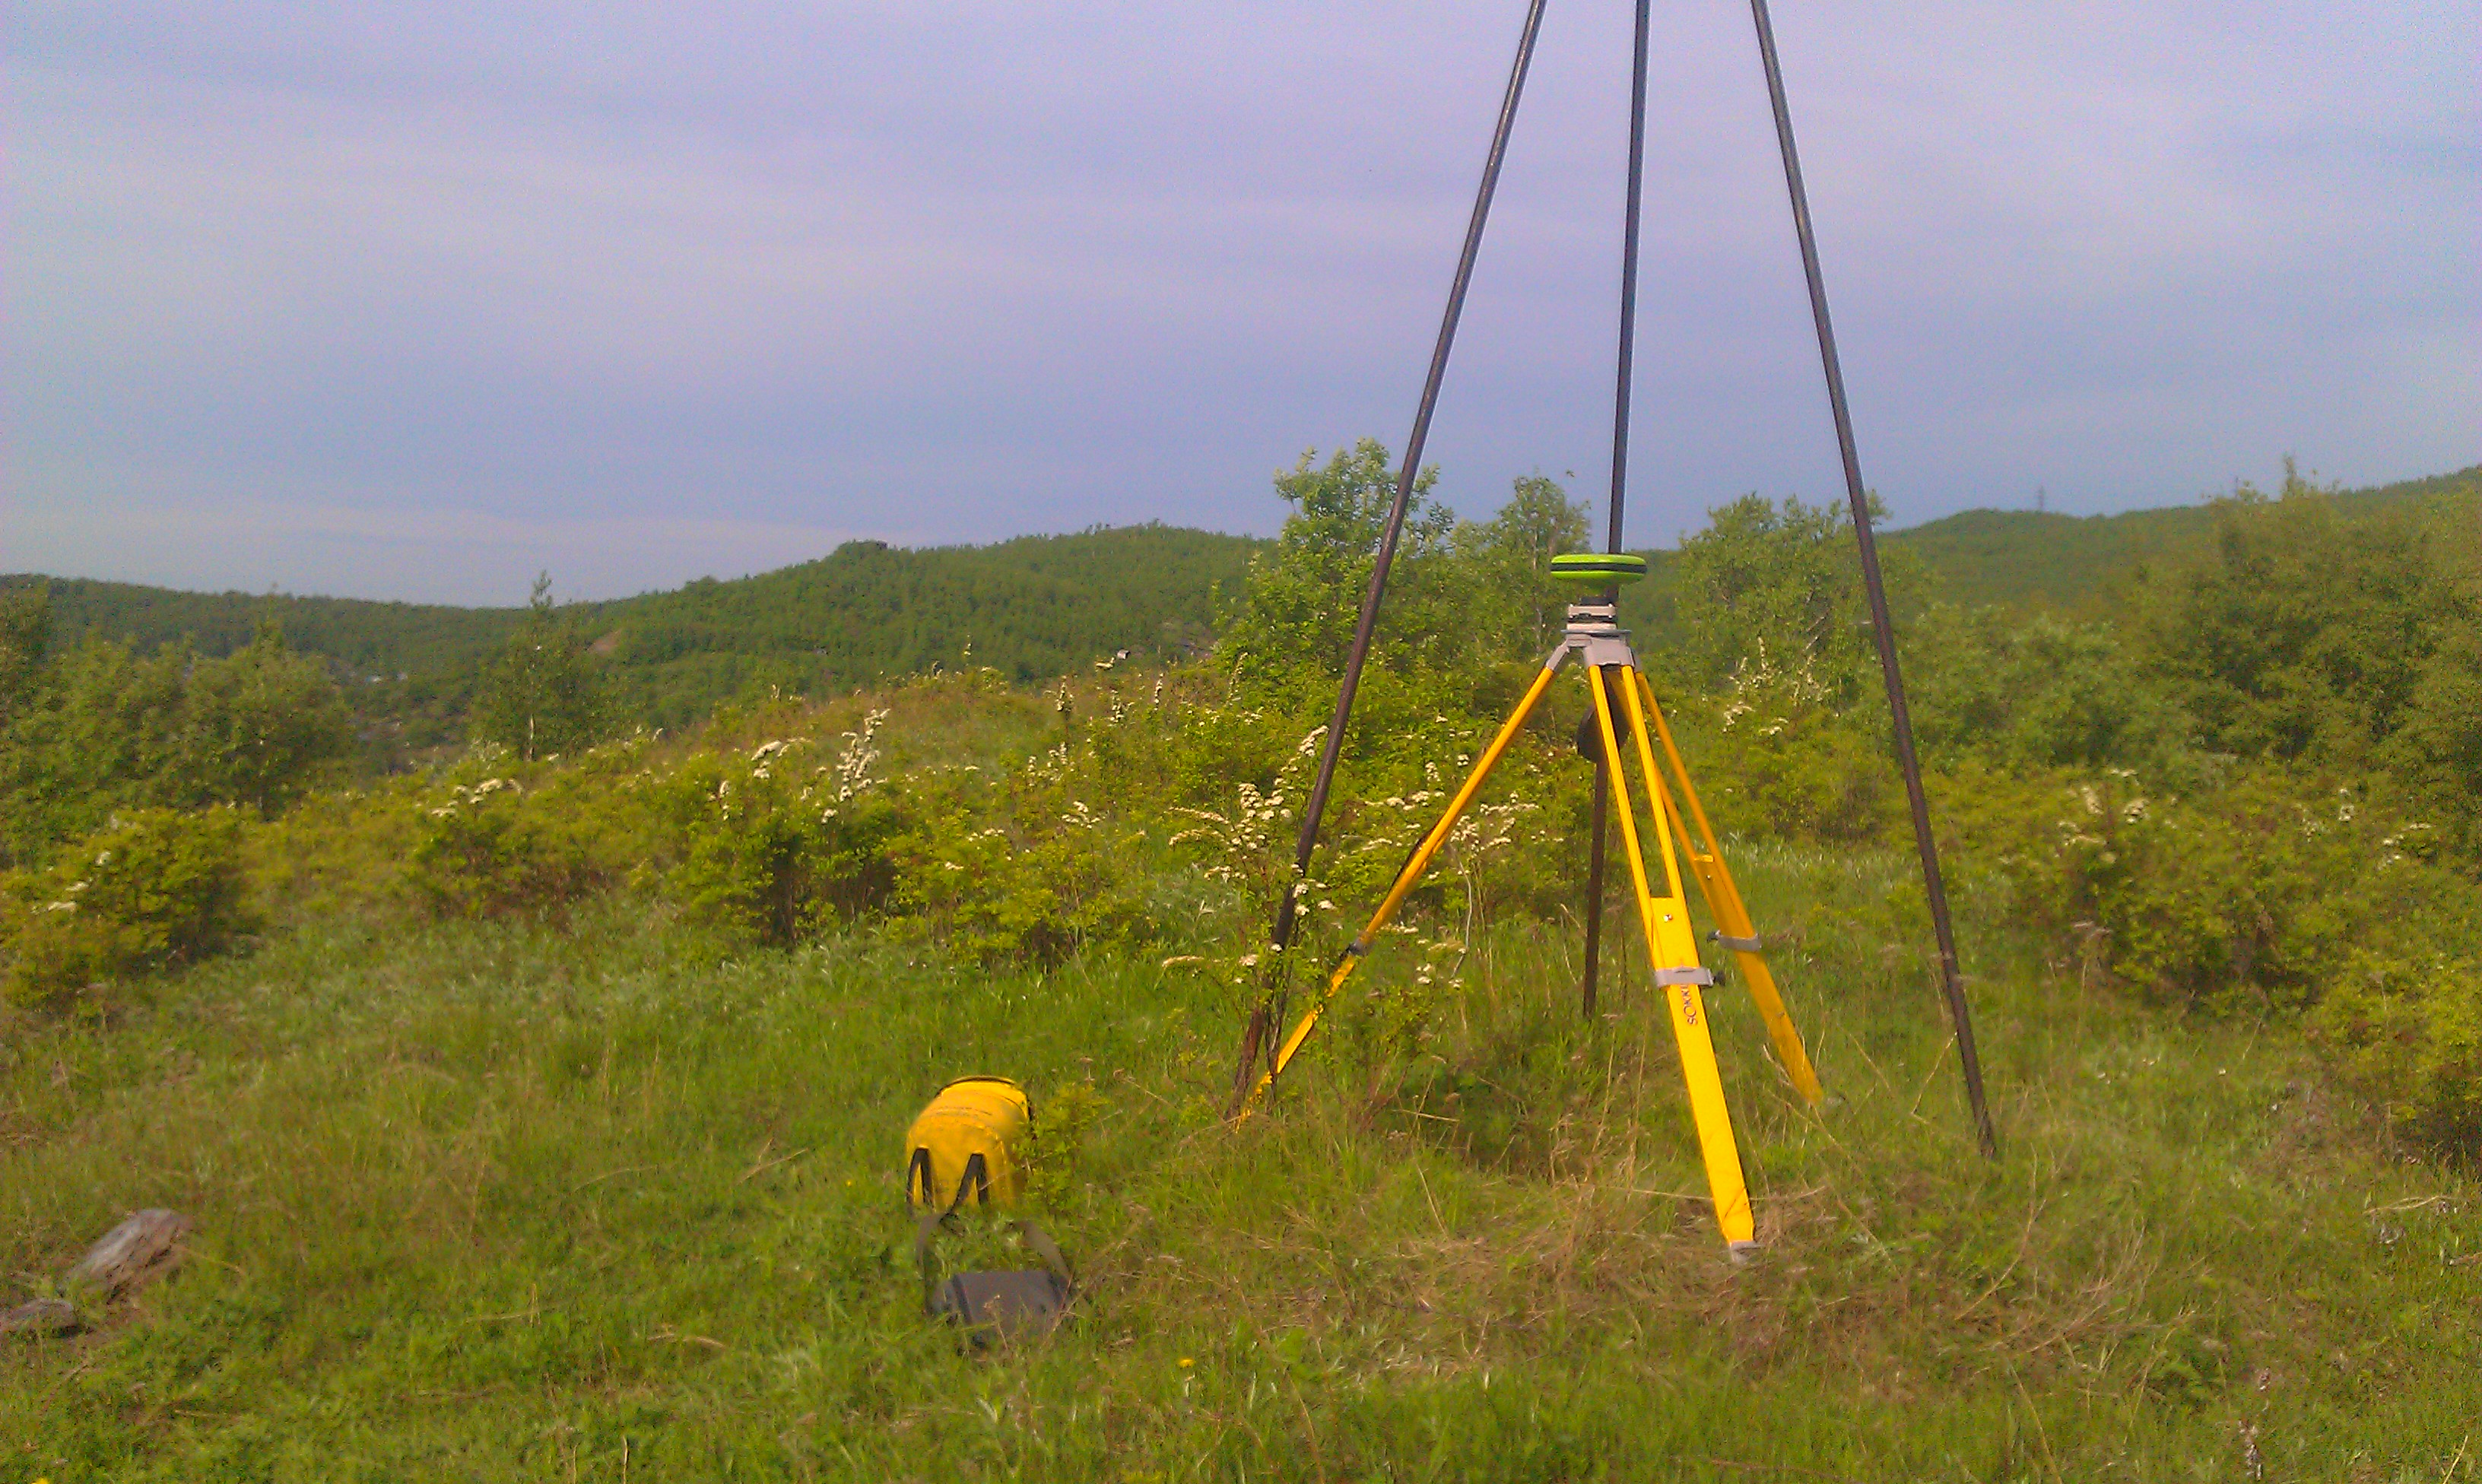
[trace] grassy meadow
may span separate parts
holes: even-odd
[[[1756,846],[1735,857],[1832,1097],[1813,1116],[1775,1073],[1755,1016],[1728,980],[1711,1001],[1766,1254],[1736,1269],[1707,1221],[1668,1026],[1640,992],[1610,993],[1600,1024],[1579,1024],[1569,934],[1519,924],[1481,940],[1424,1055],[1377,1062],[1350,1006],[1264,1118],[1220,1124],[1233,1032],[1184,968],[1127,954],[990,972],[923,947],[853,938],[783,951],[737,952],[623,896],[568,921],[319,930],[167,980],[109,1012],[14,1037],[5,1070],[8,1271],[51,1274],[123,1209],[170,1204],[197,1221],[186,1267],[88,1335],[0,1347],[0,1426],[10,1476],[71,1479],[2443,1479],[2469,1464],[2482,1340],[2472,1182],[2405,1159],[2280,1029],[2183,1026],[2086,994],[2014,943],[1995,902],[1962,903],[2005,1158],[1976,1157],[1897,857]],[[904,1125],[944,1078],[972,1070],[1023,1080],[1045,1126],[1038,1208],[1085,1281],[1075,1323],[1045,1341],[977,1358],[923,1318],[898,1184]]]

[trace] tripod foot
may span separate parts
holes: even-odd
[[[1757,1259],[1763,1251],[1761,1244],[1754,1240],[1728,1242],[1728,1257],[1734,1266],[1747,1265]]]

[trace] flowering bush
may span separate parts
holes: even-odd
[[[238,815],[226,808],[193,815],[151,808],[116,817],[106,828],[74,843],[50,870],[7,877],[0,938],[7,998],[28,1008],[58,1003],[91,983],[212,952],[243,928]]]
[[[1968,771],[1940,793],[1963,833],[1967,854],[2010,879],[2019,912],[2043,928],[2089,983],[2107,983],[2158,1002],[2223,1013],[2251,1006],[2295,1010],[2316,1003],[2353,953],[2398,940],[2417,946],[2440,930],[2441,915],[2460,893],[2452,877],[2422,858],[2429,830],[2383,819],[2349,789],[2319,794],[2274,770],[2252,770],[2188,798],[2157,795],[2130,769],[2108,768],[2090,775],[2054,773],[2020,780]]]
[[[798,737],[767,741],[743,755],[701,753],[664,782],[661,791],[678,859],[666,883],[690,917],[761,943],[781,946],[811,937],[823,926],[888,901],[896,876],[886,846],[906,822],[905,798],[883,787],[873,770],[881,755],[877,738],[888,713],[872,709],[856,728],[841,735],[832,758],[812,764],[810,742]]]
[[[418,806],[421,820],[405,876],[413,896],[436,916],[470,918],[562,907],[618,878],[618,864],[596,846],[602,812],[579,807],[591,791],[577,775],[563,776],[547,792],[529,791],[517,778],[494,773],[470,783],[455,783]],[[486,766],[496,759],[494,749],[478,754]]]

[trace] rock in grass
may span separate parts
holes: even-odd
[[[167,1209],[147,1209],[132,1213],[93,1244],[66,1275],[70,1284],[89,1284],[100,1289],[108,1295],[118,1295],[169,1269],[178,1262],[178,1240],[191,1227],[186,1217]]]
[[[77,1328],[79,1321],[74,1306],[62,1298],[38,1298],[0,1313],[0,1334],[59,1334]]]

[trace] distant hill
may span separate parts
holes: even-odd
[[[772,685],[808,693],[944,665],[986,664],[1017,681],[1060,675],[1124,649],[1146,659],[1190,652],[1211,641],[1216,587],[1236,588],[1260,539],[1148,524],[969,546],[909,549],[854,541],[818,560],[736,581],[701,580],[675,590],[563,609],[594,641],[633,715],[675,726],[736,695]],[[260,615],[275,615],[296,648],[326,655],[363,690],[365,712],[394,716],[409,746],[450,739],[475,671],[521,618],[524,612],[236,592],[208,594],[76,579],[50,579],[58,643],[93,632],[148,646],[184,638],[214,655],[247,642]],[[2085,517],[2023,510],[1974,509],[1886,534],[1889,548],[1913,553],[1929,574],[1928,596],[1961,604],[2083,612],[2101,610],[2139,563],[2177,560],[2212,538],[2211,504]],[[2463,471],[2338,495],[2349,509],[2422,502],[2482,514],[2482,465]],[[1661,644],[1672,624],[1669,553],[1651,552],[1650,581],[1627,592],[1626,616],[1647,642]],[[0,586],[41,580],[15,575]]]
[[[48,583],[56,646],[75,645],[88,634],[133,642],[141,651],[186,638],[202,653],[221,656],[248,643],[262,616],[277,618],[292,646],[332,658],[341,670],[360,676],[438,673],[471,668],[493,651],[523,614],[521,609],[480,609],[282,594],[202,593],[111,582],[21,574],[0,577],[0,587]]]
[[[1216,588],[1237,589],[1257,539],[1150,524],[1053,536],[1021,537],[989,546],[904,549],[878,542],[849,542],[822,560],[734,582],[701,581],[672,592],[586,607],[582,614],[626,688],[649,703],[649,718],[674,725],[751,687],[775,684],[805,691],[841,688],[938,666],[990,665],[1014,681],[1060,675],[1125,650],[1145,660],[1191,653],[1211,643]]]
[[[633,716],[674,726],[753,688],[836,689],[939,665],[987,664],[1017,681],[1062,674],[1124,649],[1144,658],[1189,652],[1211,641],[1215,587],[1238,586],[1258,539],[1153,525],[1019,538],[989,545],[903,550],[873,541],[849,542],[819,560],[735,581],[701,580],[669,592],[563,607],[562,613],[594,640]],[[73,644],[89,632],[151,647],[185,638],[206,654],[223,654],[248,642],[262,615],[277,618],[295,648],[330,657],[376,713],[422,712],[432,722],[412,726],[412,746],[439,739],[474,673],[523,617],[523,609],[474,609],[277,594],[199,593],[80,579],[49,579],[57,644]],[[47,580],[22,575],[0,578],[1,586]]]
[[[2216,520],[2211,503],[2085,517],[2023,510],[1974,509],[1887,534],[1888,543],[1914,552],[1933,577],[1931,597],[1967,607],[1994,605],[2085,612],[2107,606],[2115,590],[2142,564],[2175,562],[2203,550],[2213,537]],[[2421,503],[2482,513],[2482,464],[2458,472],[2341,493],[2336,497],[2349,514]]]

